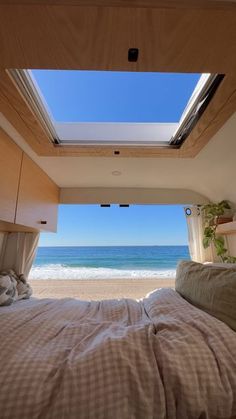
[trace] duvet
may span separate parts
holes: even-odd
[[[191,305],[172,289],[164,289],[155,291],[141,301],[125,299],[88,302],[70,299],[56,300],[51,299],[20,301],[8,307],[0,307],[1,338],[0,343],[0,419],[7,419],[93,419],[133,419],[163,419],[228,419],[236,416],[236,333],[220,321]]]

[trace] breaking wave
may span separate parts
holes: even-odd
[[[30,273],[30,279],[58,279],[62,280],[69,279],[78,279],[82,280],[97,279],[121,279],[128,278],[126,279],[165,278],[171,278],[175,277],[176,269],[162,270],[135,270],[104,268],[80,267],[72,267],[66,266],[59,264],[47,264],[49,265],[35,266],[33,267]]]

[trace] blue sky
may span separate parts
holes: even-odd
[[[133,205],[128,208],[121,208],[116,205],[114,205],[109,208],[102,208],[97,205],[61,205],[59,208],[59,216],[58,231],[56,234],[48,233],[42,233],[40,239],[40,246],[62,246],[117,245],[183,245],[187,244],[187,230],[183,206],[149,205]]]
[[[98,71],[46,70],[33,70],[33,74],[54,118],[58,122],[178,122],[185,107],[200,77],[199,74],[154,73]]]

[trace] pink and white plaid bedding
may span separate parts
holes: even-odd
[[[10,306],[0,308],[1,337],[0,342],[0,419],[7,419],[94,419],[147,419],[151,418],[208,419],[228,419],[236,415],[236,333],[223,323],[191,305],[173,290],[162,289],[156,291],[141,301],[127,300],[110,300],[98,302],[88,302],[69,299],[57,300],[52,299],[21,301]]]

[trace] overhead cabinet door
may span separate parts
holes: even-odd
[[[42,230],[51,231],[56,231],[57,225],[57,214],[59,195],[59,189],[49,177],[24,153],[23,158],[20,183],[19,188],[18,200],[16,216],[16,223],[19,224],[24,225]]]
[[[21,150],[4,132],[4,131],[0,129],[0,220],[3,221],[14,223],[15,219],[16,206],[21,164],[23,152]]]

